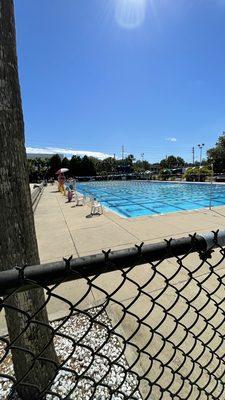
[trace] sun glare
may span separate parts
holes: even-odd
[[[146,4],[147,0],[115,0],[116,2],[116,19],[119,25],[127,29],[133,29],[138,27],[144,22],[146,14]]]

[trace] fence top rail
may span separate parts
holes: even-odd
[[[194,234],[184,238],[165,240],[162,242],[146,245],[142,243],[133,247],[115,251],[102,251],[102,253],[73,259],[72,256],[59,262],[54,262],[32,266],[21,266],[8,270],[0,272],[0,296],[4,296],[16,289],[23,291],[39,285],[44,286],[85,278],[92,276],[117,270],[125,269],[135,264],[137,266],[150,262],[181,256],[185,254],[197,252],[204,255],[208,250],[217,248],[225,245],[225,230],[223,231],[211,232],[200,235]]]

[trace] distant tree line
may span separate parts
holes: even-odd
[[[78,176],[82,177],[87,176],[94,176],[99,175],[103,177],[112,174],[119,174],[142,173],[149,171],[154,164],[150,164],[147,160],[136,160],[132,154],[123,159],[118,159],[111,157],[102,160],[92,157],[85,156],[83,157],[73,155],[70,160],[66,157],[62,159],[57,153],[48,159],[37,158],[33,159],[28,159],[28,164],[30,180],[34,182],[40,179],[54,177],[57,170],[63,167],[69,169],[69,176]],[[214,148],[209,149],[207,152],[207,159],[202,161],[202,166],[211,167],[212,162],[216,173],[225,173],[225,131],[219,138]],[[169,175],[169,174],[186,166],[191,166],[187,164],[183,158],[171,155],[157,163],[158,169],[160,174],[165,177]],[[197,160],[194,165],[195,167],[199,167],[200,163]]]
[[[57,170],[61,168],[68,168],[69,172],[68,176],[78,176],[82,177],[87,176],[94,176],[99,175],[104,177],[110,174],[126,174],[138,172],[144,172],[150,169],[150,163],[145,160],[142,161],[138,160],[136,161],[133,155],[129,155],[125,158],[119,160],[111,157],[101,160],[93,157],[83,156],[85,157],[73,156],[70,160],[66,157],[62,159],[57,153],[48,159],[37,158],[33,159],[28,159],[28,164],[30,181],[36,181],[39,179],[54,177]]]
[[[69,170],[68,176],[77,176],[81,177],[92,176],[101,176],[103,177],[109,175],[138,173],[138,174],[150,171],[152,166],[157,165],[159,171],[163,172],[163,170],[172,169],[182,168],[185,164],[185,162],[181,157],[169,156],[165,159],[161,160],[161,162],[156,164],[151,164],[146,160],[136,160],[132,154],[123,159],[118,159],[111,157],[102,160],[92,157],[85,156],[83,157],[73,155],[70,160],[66,157],[62,159],[57,153],[50,158],[42,159],[43,158],[28,159],[28,164],[30,180],[32,182],[47,178],[55,177],[55,172],[61,168],[68,168]]]

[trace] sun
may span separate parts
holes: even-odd
[[[116,8],[115,10],[117,23],[124,28],[129,29],[133,29],[139,27],[143,23],[145,19],[146,13],[147,0],[115,0],[116,4]]]

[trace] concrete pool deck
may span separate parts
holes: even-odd
[[[191,359],[183,359],[193,344],[193,335],[200,335],[200,341],[209,343],[206,352],[202,353],[202,348],[198,343],[191,352],[192,360],[199,359],[203,366],[207,364],[214,350],[219,348],[218,352],[220,356],[221,335],[224,331],[224,324],[220,325],[225,311],[224,294],[224,284],[218,288],[217,276],[223,279],[225,272],[224,256],[218,249],[213,254],[210,264],[202,262],[197,254],[191,254],[183,259],[181,269],[175,258],[162,261],[157,267],[158,274],[155,275],[151,265],[146,263],[125,273],[128,279],[124,280],[121,270],[97,276],[92,281],[90,291],[88,282],[84,279],[60,285],[54,292],[74,304],[79,301],[79,311],[105,303],[107,293],[109,301],[106,311],[114,327],[120,321],[115,331],[127,339],[138,329],[130,343],[126,345],[126,357],[129,364],[133,364],[140,357],[134,369],[142,376],[147,373],[147,377],[151,382],[155,381],[164,364],[170,359],[173,348],[171,343],[179,343],[186,333],[183,326],[190,327],[190,331],[186,338],[176,351],[176,355],[170,363],[170,367],[176,371],[185,362],[182,372],[186,376],[193,366]],[[86,218],[90,211],[89,205],[75,207],[73,203],[66,203],[66,198],[57,192],[55,186],[49,186],[45,189],[35,214],[35,221],[41,261],[45,262],[62,259],[71,255],[78,257],[98,253],[109,248],[113,250],[129,247],[142,242],[148,243],[159,242],[166,238],[179,238],[195,232],[201,233],[225,228],[225,207],[218,207],[212,211],[204,209],[157,216],[130,218],[123,218],[109,211],[98,217]],[[69,305],[52,297],[48,305],[50,320],[68,315]],[[162,345],[162,337],[166,338],[174,330],[173,335],[160,353],[150,369],[150,359],[144,355],[146,351],[153,357]],[[189,396],[190,388],[187,381],[179,394],[191,400],[197,399],[195,390]],[[165,369],[159,383],[164,388],[171,380],[170,369]],[[206,328],[206,319],[213,315],[213,326],[218,328],[218,334],[213,335],[209,324]],[[201,375],[200,386],[210,388],[208,384],[208,370]],[[199,369],[198,364],[192,371],[192,381],[198,381]],[[150,397],[152,400],[161,398],[156,385]],[[148,394],[148,384],[146,380],[140,389],[143,395]],[[152,334],[146,323],[154,330],[160,323],[160,328],[156,329],[152,341],[146,346]],[[217,366],[216,355],[210,363],[209,369],[214,370]],[[194,278],[190,285],[186,285],[189,280],[189,271],[193,271]],[[196,319],[196,311],[201,308],[197,325],[191,326]],[[175,304],[164,320],[163,308],[168,309]],[[175,392],[179,387],[179,379],[174,381],[173,388]],[[139,325],[136,317],[144,318],[145,324]],[[145,352],[136,354],[135,345],[140,349],[145,348]],[[209,265],[212,265],[217,275],[211,275]],[[130,311],[122,319],[124,307]],[[146,284],[141,297],[138,289]],[[178,291],[183,295],[174,303]],[[178,315],[182,322],[175,327]],[[168,287],[163,276],[171,280]],[[214,392],[215,398],[219,397],[217,388]],[[199,294],[198,282],[202,289]],[[212,295],[209,303],[208,294]],[[171,398],[165,394],[164,399]],[[198,294],[196,301],[192,299]],[[206,398],[202,392],[202,399]]]
[[[214,351],[220,356],[223,352],[221,346],[221,335],[224,335],[225,323],[222,323],[225,313],[224,290],[225,264],[223,255],[218,249],[213,254],[209,264],[200,260],[198,254],[191,254],[183,259],[181,269],[175,258],[162,261],[157,267],[157,275],[150,264],[144,264],[125,272],[127,278],[125,282],[121,270],[97,276],[90,281],[84,279],[59,285],[53,292],[60,297],[50,296],[47,306],[50,320],[67,316],[70,311],[70,305],[79,302],[75,309],[84,310],[104,303],[107,295],[108,299],[107,313],[114,327],[120,321],[125,307],[129,309],[115,331],[127,340],[138,327],[137,332],[126,346],[126,358],[130,365],[138,358],[134,345],[150,354],[155,362],[150,370],[150,359],[143,353],[138,354],[139,360],[134,369],[142,376],[146,374],[148,379],[153,382],[171,357],[173,351],[172,342],[175,346],[190,330],[182,344],[177,347],[176,355],[170,363],[170,368],[175,371],[179,369],[183,376],[189,375],[193,365],[192,360],[198,359],[203,366],[207,364]],[[60,260],[64,257],[78,257],[98,253],[102,250],[126,248],[142,242],[148,243],[159,242],[166,238],[179,238],[195,232],[201,233],[219,229],[225,229],[225,206],[215,208],[211,211],[205,209],[158,216],[141,217],[127,219],[105,210],[103,215],[90,218],[85,217],[91,213],[88,205],[76,207],[58,192],[56,186],[48,185],[44,190],[35,213],[35,223],[41,263]],[[202,397],[197,397],[196,389],[189,396],[190,390],[187,380],[179,396],[192,400],[209,398],[202,393]],[[159,383],[163,387],[167,386],[171,380],[170,370],[165,369]],[[208,384],[208,372],[206,368],[198,384],[210,391],[210,383]],[[0,316],[0,333],[7,333],[3,311]],[[198,344],[192,348],[191,357],[184,360],[185,354],[190,352],[193,344],[193,334],[200,338]],[[192,382],[198,381],[199,367],[197,363],[191,374]],[[165,345],[155,361],[155,355],[162,345],[162,337],[166,339],[171,332],[173,333],[169,340],[165,339]],[[157,387],[155,386],[150,398],[154,400],[161,398]],[[217,355],[210,361],[209,370],[217,368]],[[179,380],[175,379],[173,386],[174,393],[179,387]],[[203,354],[200,342],[207,343],[207,350]],[[147,393],[148,387],[147,381],[143,386],[142,393]],[[146,324],[138,325],[138,318],[143,318]],[[194,279],[187,285],[190,279],[189,270],[193,273]],[[148,326],[154,331],[154,337],[150,343],[151,332]],[[214,389],[215,398],[219,398],[219,391]],[[200,310],[198,320],[196,320],[196,309]],[[166,314],[163,313],[162,308],[171,310]],[[221,365],[221,375],[225,370],[225,365]],[[177,291],[182,294],[176,302]],[[144,291],[140,294],[139,288],[144,286]],[[178,317],[181,323],[174,326]],[[166,394],[163,400],[172,398]],[[212,325],[205,322],[212,319]],[[212,274],[211,265],[216,274]],[[169,279],[171,285],[166,285]],[[183,329],[187,326],[187,332]],[[213,325],[215,332],[211,330]],[[221,278],[221,282],[216,278]]]
[[[98,253],[104,250],[110,249],[115,250],[132,246],[141,242],[150,243],[161,241],[166,238],[176,238],[186,236],[191,233],[196,233],[206,232],[219,229],[221,230],[225,229],[225,206],[217,207],[212,210],[204,209],[188,211],[184,211],[163,215],[136,217],[138,218],[124,218],[110,211],[104,210],[104,215],[87,218],[90,213],[90,208],[88,205],[76,207],[74,202],[68,204],[66,198],[57,192],[57,187],[48,185],[44,191],[35,213],[35,223],[41,262],[47,262],[60,260],[64,257],[70,256],[77,257]]]

